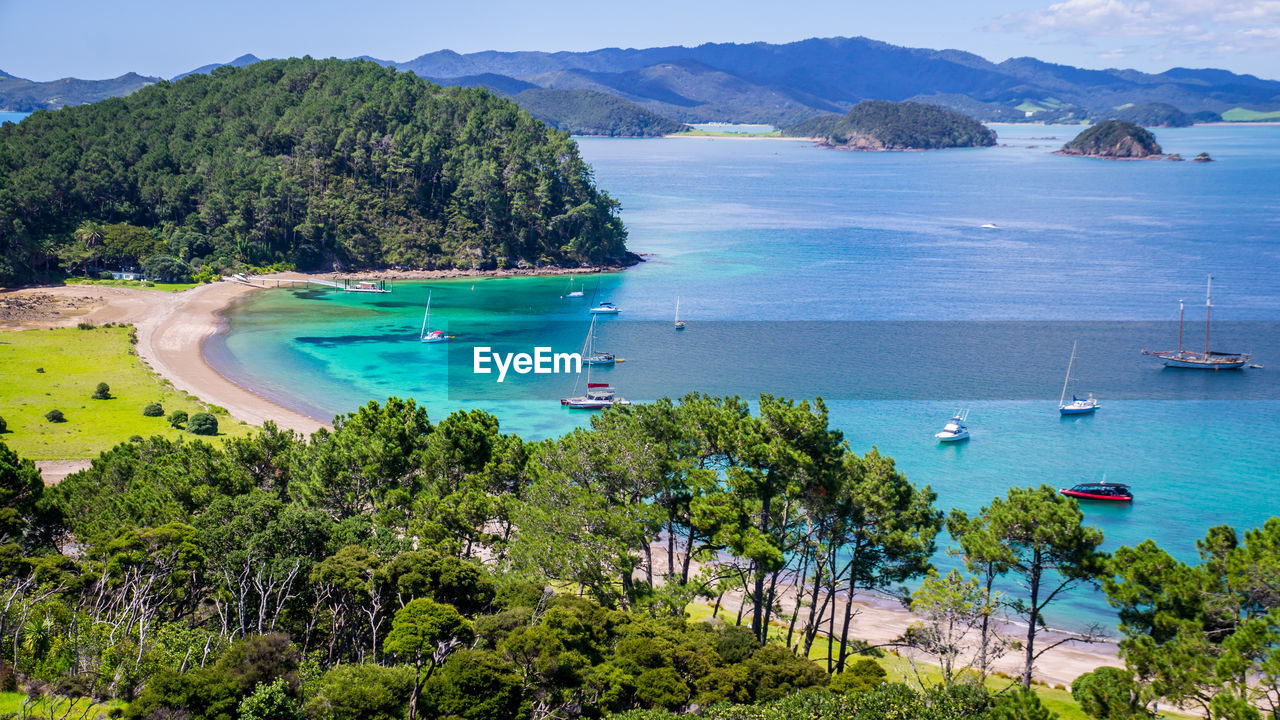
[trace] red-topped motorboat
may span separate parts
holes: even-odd
[[[1069,488],[1060,489],[1061,494],[1080,500],[1090,500],[1116,502],[1133,502],[1133,496],[1127,484],[1104,482],[1079,484]]]

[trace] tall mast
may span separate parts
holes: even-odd
[[[1060,398],[1060,408],[1064,407],[1065,394],[1069,381],[1070,373],[1073,363],[1076,350],[1078,344],[1078,340],[1073,342],[1073,348],[1069,362],[1066,377],[1064,381],[1063,389]]]
[[[1183,328],[1184,306],[1184,300],[1180,298],[1179,326],[1178,339],[1178,353],[1181,354],[1183,346]]]
[[[1212,275],[1208,276],[1206,295],[1206,312],[1205,335],[1205,347],[1204,356],[1206,360],[1209,358],[1210,348],[1210,323],[1211,301],[1211,291]]]

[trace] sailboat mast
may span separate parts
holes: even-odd
[[[1069,382],[1070,374],[1074,359],[1078,343],[1078,340],[1073,343],[1073,347],[1063,387],[1062,393],[1060,397],[1060,408],[1064,406],[1065,398],[1065,393]]]
[[[1184,301],[1180,299],[1179,325],[1178,340],[1178,353],[1181,354],[1183,347],[1183,328],[1184,306]]]
[[[680,299],[678,295],[676,304],[675,315],[675,322],[679,322],[679,311]]]
[[[1205,334],[1205,347],[1204,356],[1206,360],[1209,358],[1210,350],[1210,324],[1211,302],[1211,291],[1212,275],[1208,276],[1206,295],[1206,311]]]

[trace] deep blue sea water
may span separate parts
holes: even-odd
[[[636,400],[700,389],[755,397],[762,391],[828,399],[833,423],[859,452],[877,445],[914,481],[936,489],[941,507],[975,511],[1011,486],[1109,479],[1133,484],[1138,500],[1129,508],[1086,506],[1087,519],[1105,531],[1107,549],[1152,537],[1180,558],[1194,558],[1194,541],[1216,523],[1251,528],[1280,511],[1280,235],[1280,127],[1204,127],[1156,131],[1164,150],[1190,157],[1207,150],[1216,162],[1110,162],[1051,155],[1080,128],[999,125],[1000,148],[920,153],[845,153],[793,141],[703,138],[579,140],[600,185],[621,201],[632,248],[650,259],[625,273],[584,277],[587,300],[565,300],[566,278],[483,279],[398,284],[389,296],[289,290],[258,293],[228,313],[229,332],[206,344],[209,360],[239,381],[322,419],[389,395],[414,396],[438,419],[457,407],[482,407],[499,415],[505,429],[533,437],[553,436],[588,420],[554,402],[573,385],[563,376],[511,378],[501,385],[466,375],[468,341],[519,351],[541,343],[575,351],[586,336],[588,301],[610,299],[625,311],[600,322],[599,340],[628,361],[598,374]],[[1214,348],[1250,351],[1267,369],[1212,375],[1164,370],[1137,350],[1176,344],[1178,299],[1187,299],[1187,345],[1203,343],[1204,282],[1214,274]],[[1104,405],[1096,416],[1061,420],[1055,409],[1073,339],[1081,341],[1070,391],[1097,393]],[[1097,593],[1077,592],[1050,617],[1059,626],[1114,621]],[[971,442],[941,447],[931,437],[956,407],[970,407]],[[433,293],[433,323],[459,336],[453,348],[416,341],[428,289]],[[677,295],[688,329],[679,335],[669,328]]]

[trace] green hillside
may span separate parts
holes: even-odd
[[[628,100],[598,91],[582,89],[527,89],[513,96],[514,101],[535,117],[560,130],[580,135],[651,137],[675,133],[686,129],[685,125],[646,109]]]
[[[33,115],[22,123],[0,127],[0,285],[26,280],[76,249],[72,233],[85,222],[143,227],[172,254],[192,264],[291,262],[302,268],[392,265],[428,268],[485,268],[537,263],[569,265],[618,263],[626,259],[625,234],[614,200],[593,186],[590,169],[567,134],[551,130],[511,102],[480,89],[444,88],[368,61],[313,60],[308,58],[258,63],[156,84],[123,98]],[[121,264],[145,259],[121,257]]]

